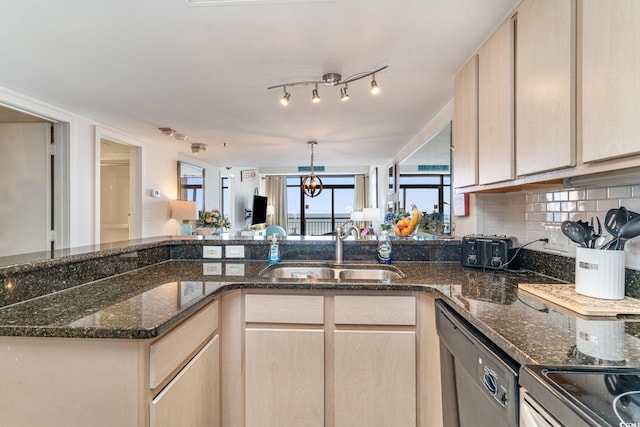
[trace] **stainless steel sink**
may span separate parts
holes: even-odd
[[[331,267],[319,266],[305,266],[293,265],[273,264],[259,273],[260,277],[279,279],[335,279],[335,272]]]
[[[329,264],[307,263],[302,262],[298,263],[284,263],[274,264],[269,266],[259,273],[260,277],[276,279],[304,279],[317,280],[360,281],[389,282],[398,279],[403,278],[404,274],[394,266],[374,264]]]

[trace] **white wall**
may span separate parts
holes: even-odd
[[[95,244],[99,226],[97,208],[99,204],[96,200],[97,194],[96,177],[99,172],[98,155],[99,137],[103,136],[111,140],[139,148],[141,158],[139,166],[141,177],[138,190],[141,194],[140,206],[136,207],[140,212],[141,222],[139,236],[144,237],[178,234],[179,224],[170,218],[169,202],[177,196],[177,166],[178,154],[170,144],[160,144],[143,141],[98,122],[21,94],[6,88],[0,87],[0,104],[54,121],[69,124],[69,232],[70,236],[69,243],[71,247],[90,245]],[[212,200],[217,200],[216,191],[218,179],[217,168],[206,165],[207,171],[216,169],[215,173],[208,174],[207,190],[211,189],[212,193],[207,195],[207,204]],[[151,198],[150,189],[160,190],[161,198]]]

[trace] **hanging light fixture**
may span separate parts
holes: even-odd
[[[310,174],[304,177],[302,181],[303,190],[306,195],[313,198],[317,196],[321,193],[323,186],[321,179],[315,175],[314,170],[314,150],[313,152],[314,145],[318,145],[316,141],[308,141],[307,144],[311,147],[311,151]]]
[[[318,85],[321,84],[329,86],[342,86],[340,89],[340,98],[343,102],[349,99],[349,95],[347,89],[347,84],[365,78],[369,76],[373,76],[371,83],[371,93],[375,94],[379,93],[380,89],[375,79],[375,74],[388,68],[388,64],[375,70],[357,73],[348,77],[343,80],[341,75],[337,73],[327,73],[323,75],[321,80],[293,82],[280,84],[268,87],[268,90],[280,88],[284,88],[284,96],[279,100],[283,106],[288,106],[291,95],[287,90],[287,87],[308,86],[314,86],[312,93],[312,102],[317,103],[321,100],[318,91]]]

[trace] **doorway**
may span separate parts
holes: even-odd
[[[100,244],[130,240],[131,222],[131,150],[129,146],[101,138],[100,143]]]

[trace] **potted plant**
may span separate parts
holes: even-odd
[[[196,232],[201,235],[219,234],[230,227],[230,221],[218,210],[205,211],[200,211],[199,215]]]

